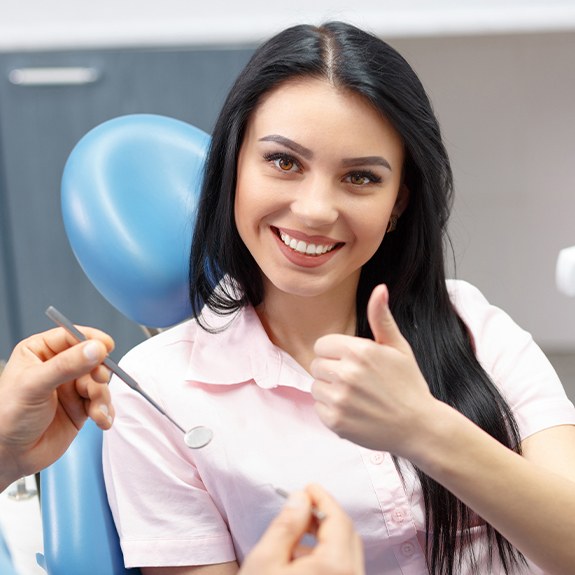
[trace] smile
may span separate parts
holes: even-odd
[[[286,246],[298,253],[310,256],[319,256],[329,252],[340,245],[339,243],[321,244],[308,243],[299,239],[293,238],[283,231],[276,229],[277,234]]]

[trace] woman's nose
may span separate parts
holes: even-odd
[[[339,212],[336,203],[336,195],[335,191],[330,183],[318,178],[311,178],[302,184],[291,207],[293,213],[308,227],[320,227],[332,224],[337,220]]]

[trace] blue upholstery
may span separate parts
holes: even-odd
[[[105,298],[131,320],[148,327],[165,327],[183,321],[190,312],[187,296],[188,276],[188,258],[195,206],[209,137],[203,132],[181,121],[154,115],[129,115],[111,120],[93,129],[75,147],[66,164],[62,184],[62,209],[66,231],[73,251],[89,279]],[[41,473],[41,496],[44,539],[44,556],[37,559],[49,575],[126,575],[140,572],[125,569],[117,533],[108,506],[102,474],[101,454],[102,432],[90,421],[84,427],[66,453],[54,464]]]
[[[74,574],[99,575],[124,575],[141,573],[138,569],[125,570],[117,533],[107,501],[102,472],[101,452],[102,442],[102,431],[90,420],[85,425],[66,453],[55,463],[41,473],[41,497],[44,540],[44,556],[40,563],[50,575],[70,575]]]
[[[189,316],[188,285],[188,265],[194,214],[206,155],[210,139],[206,133],[182,121],[157,115],[135,114],[112,119],[91,130],[75,146],[66,163],[62,180],[61,199],[63,220],[71,247],[85,273],[96,288],[115,308],[136,323],[150,327],[165,327],[173,325]]]

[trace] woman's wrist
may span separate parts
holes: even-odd
[[[434,398],[425,408],[425,414],[420,417],[417,426],[417,430],[413,437],[407,444],[401,456],[407,459],[416,466],[430,476],[436,478],[440,477],[449,470],[449,466],[454,463],[459,447],[459,439],[468,426],[476,427],[473,423],[460,413],[445,403]]]

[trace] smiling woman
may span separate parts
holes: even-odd
[[[111,381],[117,412],[115,428],[105,436],[104,466],[110,502],[128,566],[140,566],[146,575],[235,574],[281,504],[274,486],[293,492],[309,481],[323,484],[349,513],[363,541],[367,574],[550,574],[571,572],[575,551],[569,542],[575,527],[575,412],[551,366],[529,336],[467,282],[445,279],[443,250],[452,196],[452,174],[438,124],[423,86],[407,62],[385,42],[350,25],[335,22],[319,27],[301,25],[282,31],[259,48],[233,86],[215,126],[200,199],[190,259],[190,297],[195,318],[141,344],[126,356],[122,365],[181,422],[202,423],[215,431],[211,444],[193,453],[182,449],[171,428],[124,385]],[[281,557],[309,574],[293,545]]]
[[[284,306],[283,300],[289,293],[306,298],[308,306],[316,298],[315,306],[354,300],[362,267],[371,258],[382,242],[391,213],[400,216],[407,203],[407,188],[402,185],[403,144],[395,129],[364,99],[323,79],[308,79],[284,83],[265,97],[248,123],[238,159],[235,205],[235,221],[240,236],[262,273],[266,304],[262,309],[264,320],[268,310]],[[355,310],[350,308],[348,317],[340,317],[343,326],[350,326],[352,336],[355,332]],[[309,371],[308,357],[293,357]],[[287,342],[276,341],[284,350]]]

